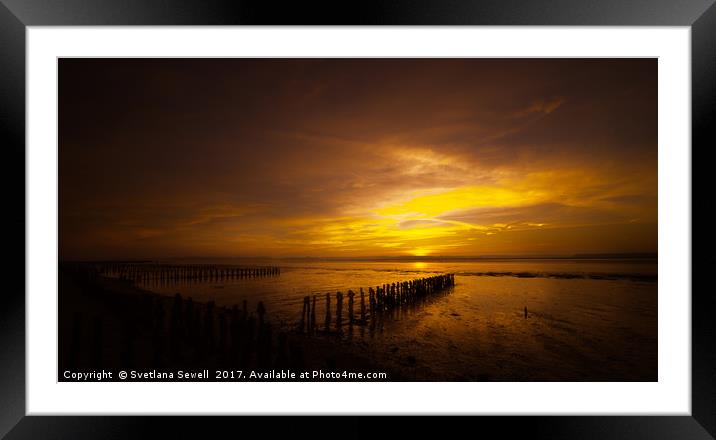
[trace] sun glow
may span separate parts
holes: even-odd
[[[437,217],[450,212],[470,208],[516,206],[538,202],[546,198],[547,194],[543,191],[530,190],[518,191],[506,188],[485,186],[470,186],[453,189],[432,194],[421,195],[381,208],[376,211],[379,215],[398,218],[408,216],[415,218]]]
[[[431,249],[425,248],[415,248],[410,251],[410,254],[414,256],[426,256],[430,254],[431,253]]]

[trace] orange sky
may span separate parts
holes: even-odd
[[[153,60],[67,59],[59,61],[60,253],[61,258],[154,258],[188,256],[391,256],[655,252],[657,248],[657,165],[656,110],[657,65],[655,60],[429,60]]]

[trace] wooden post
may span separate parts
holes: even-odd
[[[226,315],[223,309],[219,311],[219,353],[221,356],[225,355],[227,347],[227,330]]]
[[[364,325],[365,323],[366,317],[365,310],[366,312],[365,305],[365,297],[364,293],[363,288],[360,288],[360,300],[361,316],[361,320]]]
[[[342,331],[342,310],[343,296],[341,292],[337,292],[336,297],[337,304],[336,307],[336,329],[340,334]]]
[[[348,308],[349,320],[349,324],[352,328],[353,325],[354,319],[354,293],[351,289],[348,292]]]
[[[265,319],[266,309],[262,301],[259,301],[257,307],[258,325],[260,330],[264,325],[265,323]]]
[[[310,332],[311,334],[315,333],[316,327],[316,307],[317,297],[314,293],[312,300],[311,316],[310,321]]]
[[[205,335],[206,345],[209,352],[213,352],[214,346],[214,309],[215,303],[213,301],[208,302],[206,307],[205,324]]]
[[[241,338],[240,333],[241,329],[239,317],[239,308],[235,303],[232,308],[231,314],[230,331],[231,338],[230,347],[230,365],[234,366],[238,365],[239,356],[240,352],[240,340]]]
[[[304,297],[303,299],[303,303],[301,319],[299,325],[299,331],[302,333],[306,331],[308,310],[307,311],[308,303],[308,297]]]
[[[330,293],[326,293],[326,304],[325,309],[326,309],[324,326],[326,333],[330,331],[331,318],[330,303],[331,302]]]
[[[179,358],[180,346],[180,342],[185,332],[182,325],[182,306],[183,302],[181,296],[178,292],[174,297],[171,315],[170,327],[171,337],[171,354],[174,359]]]

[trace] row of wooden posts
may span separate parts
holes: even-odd
[[[152,280],[223,280],[241,278],[273,276],[280,275],[281,269],[276,266],[264,266],[246,267],[223,265],[197,264],[185,265],[175,265],[155,263],[105,263],[96,265],[99,273],[103,275],[135,281]]]
[[[351,290],[348,291],[347,323],[351,329],[353,325],[366,325],[370,319],[374,324],[376,317],[399,308],[412,305],[435,294],[444,292],[449,288],[454,286],[454,273],[389,284],[369,288],[367,306],[364,288],[359,288],[359,312],[356,314],[354,305],[356,293]],[[301,319],[298,326],[300,332],[311,334],[316,332],[319,328],[316,320],[317,308],[317,295],[304,297]],[[344,297],[342,292],[338,292],[334,295],[336,300],[335,317],[335,331],[341,333],[344,325],[343,316],[343,305]],[[325,315],[323,328],[325,332],[331,332],[332,323],[331,306],[331,294],[326,292],[324,307]]]
[[[231,307],[217,306],[212,300],[205,304],[195,304],[190,297],[185,300],[178,292],[173,298],[171,308],[165,315],[160,297],[156,297],[155,304],[153,308],[152,325],[156,333],[156,350],[161,352],[164,347],[162,338],[168,335],[169,350],[168,354],[175,364],[194,360],[200,364],[208,358],[214,359],[217,364],[226,367],[286,368],[299,365],[290,365],[289,359],[297,360],[300,347],[290,347],[290,353],[286,334],[279,332],[275,342],[272,325],[267,321],[266,315],[267,311],[262,301],[258,302],[255,312],[249,312],[247,301],[243,300],[242,308],[235,304]],[[189,353],[182,353],[179,348],[189,346]],[[194,358],[187,360],[187,354]]]
[[[303,353],[299,342],[280,330],[274,331],[266,318],[266,309],[262,301],[257,304],[255,311],[249,311],[247,302],[231,307],[219,307],[214,302],[198,303],[177,293],[173,298],[149,293],[131,294],[109,291],[103,283],[98,283],[102,268],[90,265],[78,265],[70,268],[77,280],[92,298],[106,300],[109,310],[115,310],[114,319],[122,322],[120,331],[103,332],[108,316],[85,316],[76,312],[72,324],[69,364],[75,365],[80,354],[94,353],[92,365],[101,366],[101,352],[116,349],[120,354],[120,365],[125,368],[148,366],[159,368],[182,365],[271,368],[300,368],[303,364]],[[344,321],[343,293],[335,293],[335,310],[331,306],[331,294],[325,295],[325,318],[323,324],[325,332],[342,334],[345,324],[351,333],[354,325],[363,327],[370,323],[372,332],[377,320],[382,328],[383,317],[436,295],[449,293],[454,283],[454,273],[388,284],[369,288],[367,293],[361,288],[358,293],[348,290],[347,317]],[[320,331],[317,321],[317,295],[304,297],[302,315],[299,328],[302,333],[313,334]],[[108,333],[121,334],[121,342],[110,343]],[[357,295],[360,301],[355,305]]]
[[[209,365],[226,368],[300,368],[303,363],[302,347],[290,341],[287,333],[279,330],[275,332],[268,321],[266,308],[262,302],[258,302],[255,311],[250,311],[246,299],[241,307],[237,304],[232,307],[218,306],[212,301],[205,303],[195,303],[191,297],[183,298],[178,292],[173,298],[149,293],[138,294],[109,292],[97,284],[96,268],[82,271],[74,271],[75,278],[88,296],[105,301],[111,310],[115,311],[114,317],[88,314],[79,312],[72,316],[71,336],[66,361],[69,368],[86,366],[99,367],[105,364],[101,357],[103,346],[111,347],[119,353],[119,360],[121,368],[144,367],[168,368],[174,366],[196,365],[205,367]],[[110,321],[120,322],[120,341],[112,341],[111,331],[103,331]]]

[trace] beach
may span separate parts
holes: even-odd
[[[657,265],[654,259],[503,259],[471,261],[279,261],[280,273],[262,276],[220,276],[200,279],[149,277],[129,282],[125,280],[121,291],[135,290],[170,299],[177,294],[198,304],[214,303],[217,308],[239,306],[246,300],[251,310],[261,301],[275,334],[284,333],[303,351],[304,362],[319,368],[350,368],[392,372],[387,380],[452,381],[657,381]],[[359,324],[358,293],[387,284],[438,275],[454,272],[455,285],[413,306],[397,308],[373,326]],[[348,295],[349,290],[356,294],[355,323],[340,333],[319,331],[308,333],[299,329],[304,297],[315,298],[316,328],[323,329],[326,296]],[[264,261],[242,262],[223,261],[167,261],[173,265],[210,264],[220,268],[255,267],[275,267]],[[334,298],[331,305],[334,322],[336,302]],[[348,314],[347,304],[342,306],[343,313]],[[108,282],[112,282],[112,274],[106,274]]]

